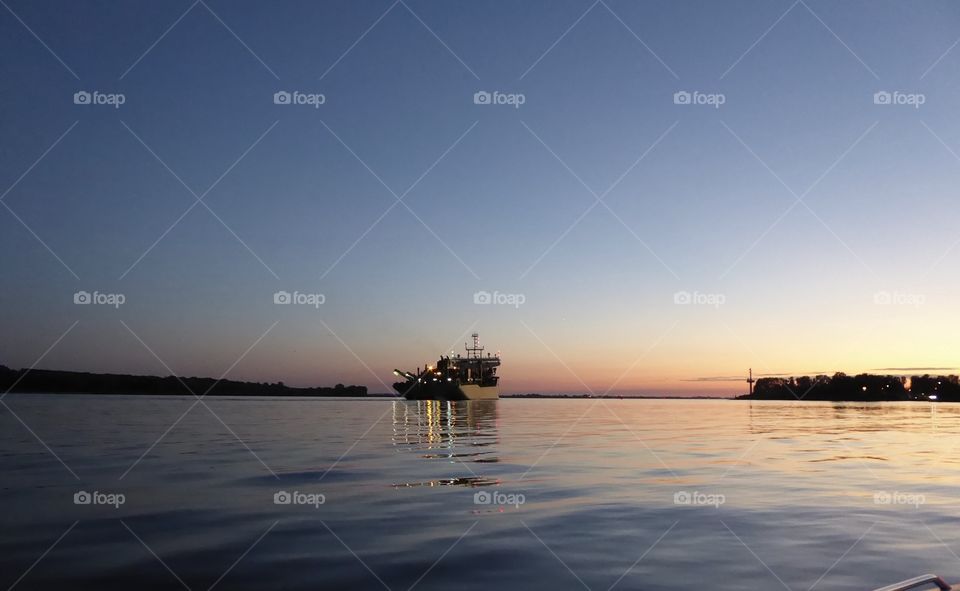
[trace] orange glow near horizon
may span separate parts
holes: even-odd
[[[533,310],[519,322],[515,316],[495,317],[476,324],[483,345],[501,353],[501,392],[508,394],[539,393],[694,396],[728,397],[747,393],[747,370],[752,367],[756,379],[772,374],[794,376],[835,373],[940,374],[960,373],[952,356],[960,320],[950,315],[946,298],[932,298],[922,307],[865,307],[861,301],[837,308],[815,306],[813,310],[796,309],[785,315],[780,308],[735,308],[732,295],[727,309],[696,310],[667,308],[670,314],[645,315],[641,308],[630,314],[615,308],[582,310],[583,318],[559,317]],[[344,339],[342,343],[317,322],[282,322],[232,369],[226,379],[285,383],[291,386],[365,385],[371,393],[390,393],[394,368],[409,370],[435,363],[440,354],[463,353],[463,342],[469,339],[470,321],[457,325],[448,320],[430,331],[420,327],[406,339],[383,339],[377,333],[353,334],[330,318],[325,320]],[[180,376],[218,376],[233,365],[258,333],[204,334],[183,347],[156,347],[157,354]],[[67,354],[65,349],[53,350],[41,365],[49,369],[154,375],[170,374],[145,348],[129,346],[132,338],[121,326],[116,332],[110,356],[98,355],[93,348]],[[85,342],[91,329],[82,324],[71,337]],[[159,338],[144,331],[145,339],[152,343]]]

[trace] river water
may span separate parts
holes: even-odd
[[[0,587],[22,589],[70,588],[205,589],[541,589],[708,589],[867,590],[931,570],[960,582],[960,406],[911,403],[750,402],[723,400],[516,399],[459,403],[362,400],[230,398],[58,395],[7,395],[0,408]]]

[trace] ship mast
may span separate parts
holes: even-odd
[[[482,353],[484,348],[480,346],[479,341],[479,336],[477,332],[472,333],[473,345],[472,347],[465,345],[465,349],[468,354],[468,358],[478,358],[482,357]]]

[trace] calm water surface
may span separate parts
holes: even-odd
[[[204,405],[191,398],[8,395],[0,409],[0,588],[248,589],[625,589],[869,589],[930,570],[960,581],[960,406],[921,404],[748,403],[739,401],[537,400],[455,403],[354,400],[211,398]],[[78,491],[105,495],[123,494],[122,506],[74,503]]]

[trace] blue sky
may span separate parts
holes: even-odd
[[[6,336],[0,343],[0,363],[15,367],[38,365],[64,369],[219,376],[306,385],[360,383],[382,392],[392,369],[430,361],[477,329],[490,348],[503,350],[505,391],[736,392],[741,386],[687,380],[757,371],[860,370],[892,366],[948,366],[957,325],[958,199],[960,136],[957,33],[960,9],[953,3],[861,2],[442,2],[384,2],[31,3],[12,1],[0,13],[2,134],[0,234],[5,282],[0,305]],[[78,291],[125,294],[122,307],[74,305],[73,294]],[[321,307],[273,304],[273,293],[279,291],[325,294]],[[74,92],[123,93],[121,107],[73,104]],[[322,106],[273,104],[276,91],[324,94]],[[524,95],[523,106],[473,104],[477,91]],[[480,290],[524,296],[521,307],[474,304]],[[724,96],[722,106],[674,104],[677,91]],[[923,97],[921,106],[874,104],[878,91]],[[721,305],[697,305],[696,295],[722,295]],[[675,304],[677,292],[693,293],[694,304]]]

